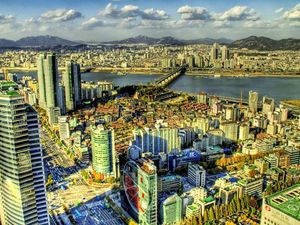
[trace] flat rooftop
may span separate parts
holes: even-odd
[[[268,196],[266,198],[266,203],[271,206],[284,213],[294,218],[299,221],[300,221],[300,184],[297,184],[284,190]]]

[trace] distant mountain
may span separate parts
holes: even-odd
[[[232,42],[229,46],[231,47],[238,48],[246,48],[256,50],[263,50],[267,51],[276,50],[300,50],[300,39],[293,39],[291,38],[287,39],[275,40],[268,38],[264,37],[250,36],[250,37]]]
[[[215,43],[225,44],[229,44],[233,42],[233,40],[224,38],[215,39],[211,38],[201,38],[199,39],[189,40],[185,40],[185,43],[188,44],[205,44],[209,45]]]
[[[146,44],[150,45],[155,44],[162,44],[175,45],[194,44],[212,44],[216,42],[219,43],[228,44],[232,42],[232,40],[223,38],[218,39],[206,38],[191,40],[176,39],[176,38],[170,36],[159,38],[154,38],[140,35],[138,36],[122,40],[116,41],[105,42],[102,44]]]
[[[22,38],[16,41],[8,40],[4,39],[0,39],[0,47],[21,47],[19,48],[28,47],[46,47],[65,46],[72,46],[79,45],[79,43],[71,41],[57,37],[53,36],[46,35],[44,36],[33,36]]]
[[[0,39],[0,47],[11,47],[15,46],[15,42],[11,40],[4,39]]]

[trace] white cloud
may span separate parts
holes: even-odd
[[[255,10],[246,6],[234,6],[234,7],[228,10],[223,13],[218,15],[216,19],[218,20],[237,21],[251,20],[254,21],[259,19]]]
[[[7,24],[13,22],[15,19],[15,17],[11,15],[6,15],[0,14],[0,24]]]
[[[219,28],[232,28],[232,26],[230,22],[228,21],[214,21],[214,27]]]
[[[86,29],[93,29],[99,27],[111,26],[116,25],[115,23],[102,20],[96,17],[93,17],[89,19],[88,20],[83,22],[82,25],[83,28]]]
[[[50,10],[40,15],[40,16],[38,19],[38,21],[43,22],[65,22],[73,20],[79,18],[83,17],[81,13],[80,12],[73,9],[65,9],[62,8],[58,9]]]
[[[284,19],[294,21],[300,21],[300,3],[299,3],[290,10],[284,12],[283,17]]]
[[[284,8],[282,7],[277,9],[274,11],[276,14],[283,12]]]
[[[178,9],[177,11],[180,15],[181,13],[181,19],[186,20],[211,20],[212,16],[211,15],[207,10],[206,8],[200,7],[193,7],[186,5],[179,8]]]
[[[242,25],[247,28],[260,29],[271,29],[276,28],[280,25],[277,22],[257,20],[258,21],[247,21]]]
[[[152,8],[148,9],[145,9],[141,15],[142,18],[146,20],[164,20],[169,19],[169,15],[165,12],[167,11],[161,10],[156,10]]]
[[[117,8],[119,7],[112,5],[114,4],[109,3],[104,9],[104,10],[99,13],[100,17],[102,15],[108,17],[116,19],[121,18],[131,17],[135,17],[139,15],[140,13],[139,7],[134,5],[126,5],[120,9]]]
[[[139,9],[139,7],[135,5],[126,5],[119,9],[118,7],[113,5],[114,4],[109,3],[104,9],[104,10],[99,13],[99,16],[103,16],[108,17],[115,19],[133,18],[137,18],[138,17],[145,20],[164,20],[169,18],[169,15],[163,10],[157,10],[152,8],[143,10]]]

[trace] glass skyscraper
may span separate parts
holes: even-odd
[[[0,211],[1,223],[5,225],[31,225],[35,224],[44,225],[49,224],[45,191],[45,183],[41,148],[40,143],[37,113],[31,107],[24,104],[23,97],[16,91],[8,90],[10,91],[0,92]]]
[[[66,105],[67,111],[74,110],[81,102],[81,80],[80,65],[72,62],[66,62],[66,70],[64,74],[63,72],[63,83],[65,87],[65,91]]]
[[[92,144],[92,164],[93,168],[97,173],[101,173],[105,176],[111,176],[115,177],[117,176],[116,165],[115,148],[114,137],[114,131],[110,129],[106,129],[101,125],[99,125],[92,130],[91,140]]]

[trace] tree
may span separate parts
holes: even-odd
[[[206,208],[204,211],[203,218],[203,222],[206,223],[209,219],[208,212]]]
[[[219,210],[220,209],[219,206],[215,206],[214,210],[215,208],[215,220],[219,221],[218,220],[220,219],[220,215]]]
[[[214,221],[215,219],[215,217],[213,207],[210,207],[209,210],[209,215],[208,213],[209,218],[208,216],[209,220],[210,221]]]

